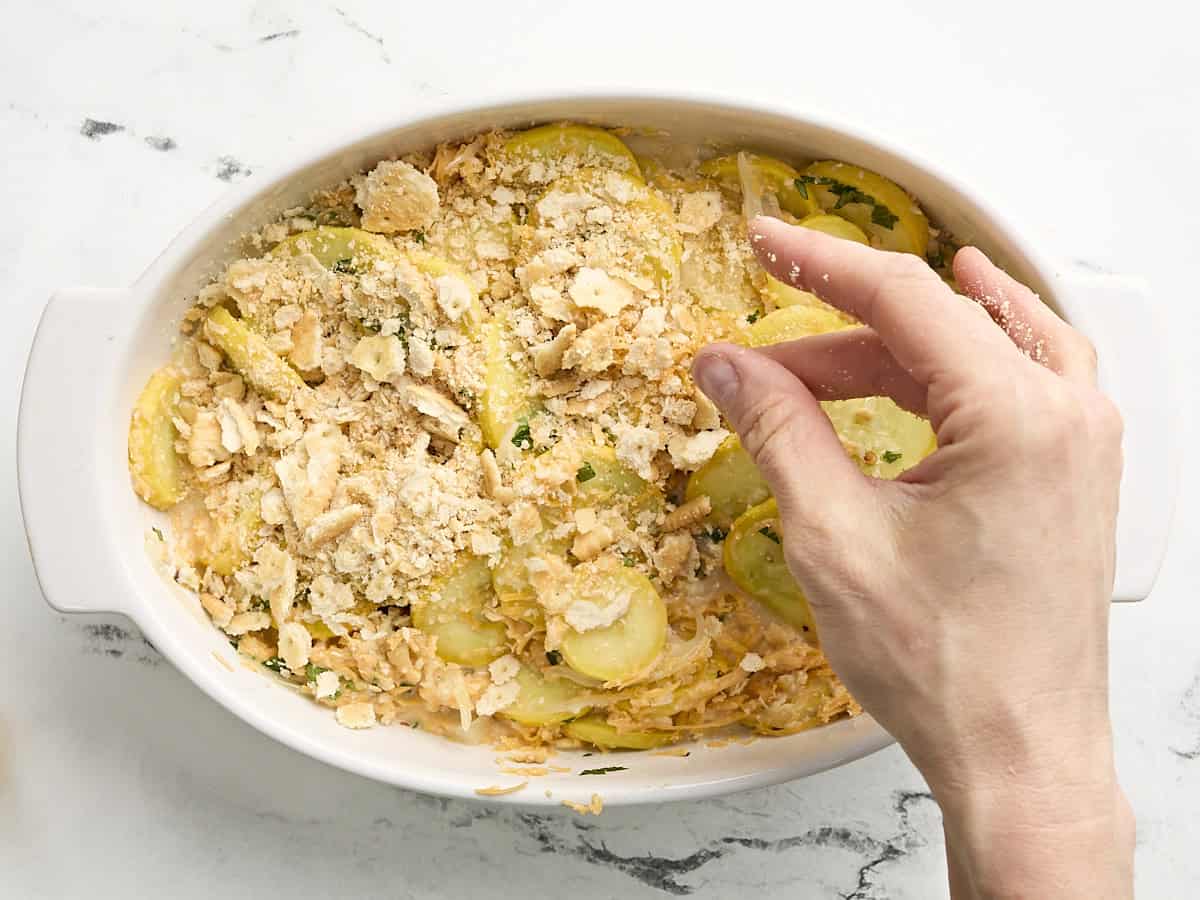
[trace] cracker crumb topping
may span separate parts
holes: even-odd
[[[744,153],[728,178],[698,155],[686,165],[636,155],[612,132],[567,123],[521,133],[491,132],[390,160],[322,191],[246,238],[246,253],[197,293],[163,376],[170,386],[153,455],[178,465],[169,536],[152,543],[161,569],[198,596],[201,607],[253,667],[271,671],[328,708],[345,728],[418,726],[438,734],[488,740],[518,761],[544,763],[551,749],[649,740],[651,746],[743,723],[762,733],[785,733],[859,711],[812,642],[733,586],[722,558],[724,500],[688,484],[724,462],[729,431],[719,411],[691,380],[690,363],[699,348],[714,340],[746,341],[751,322],[778,305],[749,245],[740,186],[767,187]],[[131,429],[131,469],[143,497],[154,474],[137,454]],[[851,420],[865,432],[882,418],[864,407]],[[595,795],[572,809],[596,815],[603,802]],[[770,192],[755,201],[789,216]],[[656,629],[642,659],[639,629]],[[523,784],[477,791],[492,796],[522,789]],[[611,666],[627,651],[628,667],[613,676]],[[855,443],[856,458],[885,458]]]

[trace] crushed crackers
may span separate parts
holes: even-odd
[[[171,535],[154,543],[164,571],[191,591],[248,664],[286,680],[327,708],[345,728],[408,727],[491,742],[520,784],[476,789],[482,797],[514,793],[534,778],[568,769],[545,764],[553,749],[653,747],[742,723],[763,734],[789,733],[859,711],[814,644],[729,586],[707,495],[684,501],[683,484],[730,436],[719,412],[690,380],[691,359],[710,340],[740,340],[768,301],[766,278],[754,260],[736,187],[703,173],[698,158],[684,167],[637,161],[613,134],[566,124],[516,135],[495,131],[388,161],[321,192],[244,239],[244,253],[195,296],[170,363],[139,402],[129,445],[136,490],[161,508],[170,500]],[[580,814],[599,814],[603,800],[595,794],[588,803],[563,802]]]

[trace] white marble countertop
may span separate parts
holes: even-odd
[[[44,605],[34,581],[17,508],[12,430],[24,358],[49,291],[66,284],[123,285],[132,281],[178,229],[228,186],[306,143],[411,104],[510,88],[637,85],[716,90],[844,113],[946,163],[1061,257],[1148,276],[1182,346],[1198,338],[1195,240],[1200,231],[1200,108],[1193,26],[1172,0],[1150,0],[1117,15],[1068,13],[1049,3],[960,4],[857,3],[852,17],[814,5],[766,2],[686,19],[700,4],[530,2],[438,4],[208,0],[200,5],[124,0],[95,4],[56,0],[10,9],[0,36],[0,204],[3,412],[0,542],[7,620],[0,732],[0,894],[6,897],[490,897],[571,893],[576,897],[730,896],[749,889],[764,897],[927,898],[946,894],[939,815],[916,772],[897,749],[805,781],[709,802],[607,812],[597,820],[537,815],[415,796],[335,771],[274,744],[211,702],[146,645],[127,621],[58,616]],[[1150,601],[1113,610],[1113,707],[1120,772],[1139,815],[1138,884],[1143,897],[1183,897],[1200,883],[1200,579],[1193,561],[1200,534],[1200,479],[1188,467],[1167,563]],[[1191,366],[1179,390],[1187,408],[1200,385]],[[1194,427],[1185,408],[1182,447],[1190,448]]]

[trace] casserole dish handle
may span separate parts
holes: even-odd
[[[1165,326],[1143,280],[1077,267],[1059,274],[1059,286],[1067,305],[1097,349],[1100,386],[1117,405],[1124,419],[1123,453],[1124,461],[1117,526],[1114,601],[1139,601],[1148,596],[1163,562],[1177,489],[1178,457],[1173,357]]]
[[[124,612],[127,604],[115,596],[112,586],[130,584],[121,564],[125,554],[114,543],[121,538],[111,521],[113,508],[111,444],[105,429],[119,429],[119,423],[107,421],[113,408],[111,394],[117,365],[115,332],[128,304],[128,291],[114,289],[73,288],[55,293],[41,316],[28,360],[22,388],[17,438],[20,501],[34,567],[42,591],[50,605],[63,612]]]

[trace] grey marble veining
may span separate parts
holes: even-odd
[[[747,45],[741,18],[725,27],[665,5],[612,2],[599,17],[593,4],[434,5],[220,0],[189,6],[123,0],[103,5],[34,4],[13,9],[0,36],[0,131],[5,174],[0,181],[0,301],[5,305],[3,478],[0,484],[0,547],[7,618],[0,740],[0,895],[25,898],[94,896],[487,898],[501,896],[846,898],[850,900],[913,900],[946,896],[941,821],[923,782],[898,748],[805,781],[703,802],[607,811],[597,819],[416,796],[342,773],[290,752],[247,727],[195,690],[122,618],[63,617],[44,606],[32,577],[17,507],[12,429],[24,356],[46,296],[59,285],[130,283],[178,230],[224,190],[294,152],[354,126],[483,92],[566,89],[569,84],[706,89],[845,114],[944,162],[1061,258],[1149,276],[1181,347],[1200,338],[1192,241],[1200,226],[1187,160],[1200,161],[1192,27],[1157,25],[1191,13],[1155,0],[1134,16],[1091,12],[1085,42],[1069,9],[1016,1],[1001,16],[946,0],[921,5],[860,3],[853,37],[788,3],[761,3],[745,13],[761,26]],[[1189,897],[1200,880],[1200,605],[1194,550],[1200,537],[1200,482],[1186,467],[1171,551],[1152,599],[1113,610],[1113,711],[1120,772],[1139,816],[1138,879],[1142,897]],[[1181,441],[1191,447],[1196,372],[1181,371]]]

